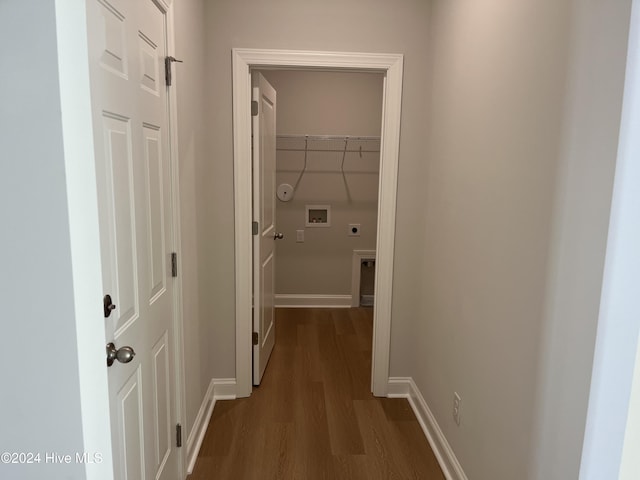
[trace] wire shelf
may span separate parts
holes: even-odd
[[[280,151],[298,151],[302,152],[306,151],[339,152],[376,153],[380,152],[380,137],[364,136],[311,135],[276,135],[276,149]]]

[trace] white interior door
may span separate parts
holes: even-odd
[[[274,282],[275,244],[276,237],[282,238],[281,234],[277,233],[275,224],[276,204],[276,146],[275,142],[276,128],[276,91],[260,73],[254,72],[252,76],[254,109],[252,126],[253,132],[253,221],[258,223],[257,233],[254,237],[253,260],[253,303],[254,342],[253,353],[253,384],[259,386],[275,342]]]
[[[164,76],[164,59],[167,53],[167,15],[152,0],[87,0],[92,97],[104,293],[111,296],[115,308],[105,313],[106,342],[113,342],[122,360],[126,360],[127,346],[136,352],[128,364],[117,360],[108,368],[111,422],[115,478],[134,480],[157,479],[175,480],[181,477],[175,435],[177,419],[176,402],[174,335],[174,281],[171,276],[170,255],[172,244],[172,224],[167,89]]]

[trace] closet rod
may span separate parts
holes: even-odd
[[[275,137],[282,139],[307,139],[313,141],[321,140],[334,141],[343,141],[346,139],[350,141],[379,141],[381,137],[379,136],[362,136],[340,135],[314,135],[292,134],[280,134]]]
[[[374,150],[360,149],[321,149],[307,148],[306,151],[315,152],[336,152],[341,153],[346,151],[348,153],[378,153],[381,151],[378,149]],[[306,150],[303,148],[280,148],[280,147],[275,149],[281,151],[304,152]]]
[[[283,134],[276,136],[276,150],[283,151],[290,151],[303,152],[310,151],[337,152],[376,153],[380,153],[380,137],[368,136],[310,135],[287,135]],[[325,146],[320,146],[326,142]]]

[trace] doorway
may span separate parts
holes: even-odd
[[[261,275],[254,275],[254,307],[254,331],[258,333],[254,353],[254,385],[259,385],[265,365],[265,348],[273,345],[273,329],[266,328],[268,318],[275,318],[267,307],[261,287],[266,265],[273,264],[274,276],[264,287],[273,285],[271,296],[275,309],[295,308],[301,316],[304,308],[349,308],[361,305],[359,292],[352,296],[352,277],[360,284],[361,269],[354,273],[351,267],[354,252],[376,250],[383,73],[363,72],[252,69],[254,98],[262,99],[266,85],[273,89],[274,99],[268,104],[260,100],[254,112],[253,151],[260,153],[254,160],[254,219],[257,223],[260,253],[254,253],[254,272],[260,271]],[[267,126],[270,112],[277,110],[277,118],[274,122],[274,155],[273,173],[262,179],[269,169],[271,154],[261,148],[263,122]],[[370,283],[369,306],[373,306],[373,267],[363,270],[366,286]],[[262,245],[273,246],[273,255],[264,255]],[[335,311],[335,316],[350,322],[345,312]],[[370,364],[365,373],[365,384],[370,383]],[[265,192],[267,197],[255,203]]]
[[[252,391],[252,341],[252,241],[251,226],[252,216],[251,193],[251,69],[309,69],[378,72],[384,74],[383,115],[381,138],[380,171],[378,214],[376,275],[372,369],[372,393],[377,396],[386,396],[388,389],[394,240],[402,86],[402,74],[403,56],[398,54],[371,54],[244,49],[233,49],[234,193],[235,209],[236,375],[236,397],[248,397]]]
[[[294,70],[259,70],[277,93],[276,150],[276,167],[275,186],[278,193],[274,208],[277,228],[284,236],[277,243],[275,278],[275,306],[282,308],[293,307],[343,307],[360,306],[359,294],[352,295],[352,275],[359,282],[360,270],[354,276],[351,265],[354,251],[375,251],[376,246],[383,74],[377,73]]]

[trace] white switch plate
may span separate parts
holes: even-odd
[[[360,236],[361,225],[359,224],[349,224],[348,229],[348,235],[351,236]]]
[[[296,230],[296,242],[300,243],[304,242],[304,230]]]

